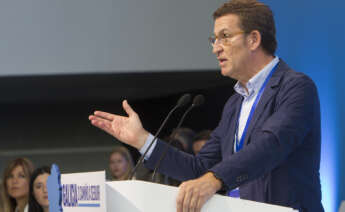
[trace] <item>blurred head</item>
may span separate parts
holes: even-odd
[[[268,56],[274,56],[276,50],[277,44],[275,36],[276,30],[272,11],[268,6],[255,0],[233,0],[224,4],[214,12],[213,16],[215,21],[214,26],[214,36],[210,38],[210,40],[213,46],[213,53],[216,54],[221,70],[222,75],[230,77],[238,80],[242,80],[243,70],[247,70],[249,65],[247,61],[252,61],[253,57],[259,53]],[[246,75],[244,79],[248,78]]]
[[[191,153],[191,146],[194,135],[195,137],[195,133],[192,129],[188,128],[177,128],[179,129],[175,129],[170,136],[169,140],[173,139],[175,144],[177,142],[179,142],[181,145],[182,143],[183,151]]]
[[[109,160],[109,167],[113,180],[127,180],[133,167],[133,161],[128,149],[122,146],[118,146],[113,149],[113,150],[110,155]]]
[[[48,193],[47,188],[47,181],[48,177],[50,174],[50,168],[46,166],[38,168],[33,172],[33,173],[30,180],[29,207],[29,212],[43,212],[43,209],[49,209]]]
[[[29,195],[29,185],[30,177],[32,173],[34,168],[32,162],[25,158],[17,158],[9,163],[4,172],[2,184],[3,188],[2,194],[4,203],[4,212],[13,212],[16,207],[19,201],[27,203]]]
[[[212,131],[210,130],[204,130],[202,131],[195,136],[193,140],[193,152],[195,155],[199,153],[199,152],[206,142],[207,141],[210,139],[210,135]]]
[[[3,205],[2,194],[1,196],[2,192],[2,184],[0,183],[0,211],[3,211]],[[1,183],[2,179],[0,179],[0,181]]]

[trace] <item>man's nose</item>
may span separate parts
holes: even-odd
[[[212,48],[212,52],[217,55],[222,51],[222,46],[217,43],[219,42],[215,42]]]

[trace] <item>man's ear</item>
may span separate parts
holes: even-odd
[[[248,41],[248,45],[251,50],[254,51],[258,49],[260,47],[261,43],[261,35],[259,31],[257,30],[253,30],[247,37]]]

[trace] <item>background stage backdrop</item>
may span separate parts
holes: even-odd
[[[345,135],[345,83],[344,85],[345,75],[344,69],[345,65],[345,12],[344,14],[345,5],[344,1],[337,0],[325,1],[320,0],[312,1],[300,1],[296,0],[288,1],[281,1],[267,0],[263,1],[270,5],[275,13],[278,36],[279,49],[278,55],[284,58],[294,68],[309,75],[316,83],[318,87],[321,103],[322,129],[321,181],[323,195],[322,195],[325,211],[337,211],[340,201],[345,199]]]
[[[37,166],[54,162],[59,164],[63,172],[95,171],[107,168],[107,158],[112,146],[119,144],[108,135],[90,126],[86,116],[96,109],[122,113],[120,103],[123,98],[127,98],[141,115],[145,127],[150,131],[155,132],[163,118],[181,94],[188,92],[195,94],[201,93],[205,95],[207,100],[206,104],[192,112],[185,122],[185,126],[198,130],[215,127],[220,116],[223,104],[233,92],[232,88],[234,81],[220,76],[216,61],[207,42],[207,38],[212,32],[212,12],[224,1],[194,0],[185,1],[179,0],[66,0],[52,1],[34,0],[16,1],[6,0],[0,2],[0,139],[0,168],[1,172],[8,161],[19,156],[25,156],[31,158]],[[322,123],[322,144],[321,179],[324,205],[327,212],[335,212],[339,206],[340,200],[345,200],[345,119],[345,55],[345,2],[340,0],[323,1],[319,0],[309,1],[292,0],[286,1],[262,0],[273,8],[276,18],[278,45],[278,53],[292,68],[312,76],[318,87],[321,101]],[[180,111],[162,134],[167,135],[176,124]],[[131,149],[135,159],[139,153]]]

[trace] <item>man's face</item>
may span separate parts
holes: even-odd
[[[223,76],[227,76],[237,80],[241,79],[242,70],[245,68],[245,64],[247,60],[249,52],[248,48],[247,48],[245,35],[243,31],[239,26],[240,20],[238,16],[233,14],[229,14],[220,17],[215,20],[214,27],[214,34],[217,38],[215,43],[213,46],[213,52],[217,57],[221,69],[221,73]]]

